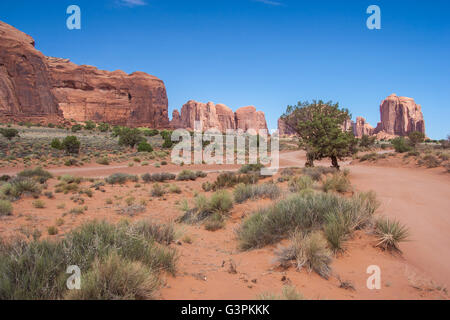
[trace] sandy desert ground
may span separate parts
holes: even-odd
[[[357,231],[345,245],[345,251],[336,255],[331,265],[333,273],[327,281],[316,274],[292,269],[282,270],[274,264],[275,250],[287,242],[249,251],[239,251],[235,232],[243,217],[256,209],[271,204],[271,199],[251,200],[234,206],[224,228],[214,232],[208,231],[200,225],[177,224],[178,240],[172,245],[179,253],[176,276],[166,275],[158,299],[253,299],[265,292],[280,293],[284,285],[293,285],[308,299],[448,299],[446,288],[450,283],[450,219],[448,215],[450,204],[450,178],[441,168],[433,169],[398,167],[395,161],[376,164],[353,162],[349,159],[341,164],[350,170],[350,179],[355,191],[375,191],[381,204],[377,214],[396,218],[410,228],[411,241],[400,244],[403,254],[395,254],[379,249],[373,236],[364,231]],[[54,199],[45,200],[47,206],[43,209],[33,208],[33,198],[24,198],[14,203],[14,215],[0,218],[0,233],[6,237],[40,228],[43,237],[56,238],[84,222],[94,219],[117,222],[125,217],[115,212],[122,198],[131,196],[136,199],[146,199],[146,211],[128,219],[135,220],[150,218],[158,222],[170,222],[180,216],[179,204],[184,198],[190,201],[198,193],[202,193],[202,183],[214,180],[221,170],[237,170],[240,166],[216,166],[186,166],[187,169],[208,171],[208,176],[194,181],[175,181],[182,191],[178,194],[168,194],[160,198],[149,198],[150,185],[131,183],[103,187],[104,192],[95,192],[92,198],[83,198],[83,204],[89,208],[84,214],[74,215],[63,213],[76,206],[71,199],[71,194],[56,194]],[[170,164],[162,168],[137,166],[129,167],[125,164],[115,164],[110,166],[60,167],[48,169],[55,175],[69,174],[82,177],[103,178],[115,172],[137,174],[165,171],[175,173],[181,171],[180,167]],[[280,167],[304,167],[305,153],[301,151],[290,151],[281,153]],[[378,265],[381,269],[382,289],[370,290],[365,286],[368,275],[365,271],[369,265]],[[44,231],[59,219],[63,219],[57,235],[50,236]],[[0,175],[17,173],[21,168],[0,168]],[[57,181],[53,179],[48,181],[48,189],[52,190]],[[350,283],[353,289],[341,288],[342,283]],[[283,188],[287,188],[287,182],[278,184]],[[328,165],[326,160],[319,164]]]

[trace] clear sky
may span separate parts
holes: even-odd
[[[379,119],[379,105],[384,98],[393,93],[414,98],[417,103],[422,105],[428,135],[434,139],[444,138],[450,131],[450,0],[421,1],[407,0],[355,0],[335,1],[255,0],[58,0],[51,1],[2,0],[0,4],[0,20],[5,21],[35,38],[37,48],[49,56],[68,58],[78,64],[93,65],[105,70],[143,71],[161,78],[165,82],[169,100],[169,113],[191,99],[203,102],[223,103],[234,109],[251,104],[265,112],[269,128],[276,128],[276,122],[287,106],[301,100],[323,99],[337,101],[352,112],[353,117],[363,116],[375,127]],[[82,30],[68,30],[66,26],[66,7],[75,3],[81,8]],[[381,30],[370,30],[366,27],[367,7],[374,4],[381,8]]]

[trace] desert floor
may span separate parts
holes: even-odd
[[[176,276],[165,276],[165,283],[160,291],[160,299],[254,299],[263,292],[280,293],[284,284],[294,285],[308,299],[447,299],[446,287],[450,284],[450,176],[439,169],[431,169],[403,167],[393,161],[376,164],[362,163],[353,163],[349,160],[340,164],[350,170],[350,179],[355,191],[374,190],[382,204],[377,214],[396,218],[409,227],[412,241],[401,244],[402,255],[382,251],[375,246],[376,242],[373,236],[359,230],[347,244],[345,252],[335,257],[332,264],[333,275],[328,281],[313,273],[291,269],[281,270],[272,263],[278,246],[268,246],[261,249],[243,252],[238,250],[234,232],[244,216],[257,208],[270,204],[271,200],[257,200],[235,205],[225,227],[215,232],[206,231],[202,226],[182,224],[177,224],[180,241],[172,245],[179,251],[178,272]],[[10,236],[38,228],[47,237],[45,230],[59,218],[65,221],[59,228],[58,237],[85,221],[96,219],[103,219],[115,222],[125,218],[115,212],[122,198],[129,196],[148,200],[147,211],[128,219],[135,220],[149,218],[159,222],[173,221],[181,214],[178,205],[182,199],[192,200],[195,194],[203,192],[201,186],[204,181],[213,181],[220,171],[235,170],[241,166],[178,166],[170,164],[162,168],[120,165],[107,166],[96,165],[77,168],[58,167],[49,169],[54,175],[70,174],[85,177],[102,178],[116,172],[137,174],[159,172],[177,173],[183,169],[202,170],[209,173],[207,177],[190,182],[179,181],[173,182],[182,188],[182,194],[168,194],[161,198],[149,198],[150,185],[130,183],[120,186],[104,186],[104,192],[95,191],[93,198],[85,198],[85,204],[89,208],[85,214],[73,215],[63,213],[78,205],[70,199],[72,195],[56,194],[54,199],[45,199],[46,209],[37,209],[32,206],[33,198],[24,198],[14,203],[14,215],[0,218],[0,235]],[[378,265],[381,269],[382,289],[370,291],[366,286],[367,275],[366,270],[369,265]],[[281,152],[280,167],[304,166],[305,154],[301,151]],[[0,174],[14,174],[21,169],[0,168]],[[355,290],[340,288],[341,282],[350,282]],[[52,191],[57,180],[53,179],[47,183]],[[106,204],[107,199],[113,199],[112,204]],[[324,160],[323,165],[330,165]]]

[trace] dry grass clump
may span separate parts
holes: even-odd
[[[322,188],[324,192],[328,192],[333,191],[341,193],[345,193],[346,192],[351,191],[351,184],[349,179],[348,178],[348,173],[349,172],[346,171],[342,172],[337,172],[332,175],[332,176],[327,178],[323,184]]]
[[[242,203],[249,199],[253,199],[268,198],[273,200],[278,198],[281,194],[280,188],[276,185],[272,183],[267,183],[259,185],[251,185],[242,183],[237,185],[233,192],[235,202]]]
[[[45,170],[41,167],[37,167],[33,169],[27,169],[22,171],[17,174],[18,177],[22,177],[33,178],[38,182],[42,184],[53,177],[51,173]]]
[[[177,221],[188,223],[196,223],[205,221],[209,223],[209,225],[218,225],[218,223],[223,221],[224,216],[228,215],[233,206],[233,202],[230,194],[226,191],[218,191],[212,195],[209,199],[203,195],[198,195],[195,199],[195,207],[191,209],[185,202],[183,209],[184,213]]]
[[[328,167],[318,166],[316,167],[306,167],[302,169],[302,173],[309,176],[315,181],[321,181],[323,176],[324,175],[336,173],[336,169],[332,167]]]
[[[397,220],[392,220],[388,218],[381,218],[376,221],[375,228],[375,233],[378,237],[378,241],[377,246],[385,250],[394,251],[400,252],[399,245],[400,242],[407,241],[409,236],[409,231],[407,227],[403,225]]]
[[[165,172],[161,172],[163,173],[157,173],[151,174],[147,173],[142,175],[141,178],[145,183],[154,182],[164,182],[168,180],[173,180],[177,177],[175,176],[177,175]]]
[[[294,177],[290,179],[288,184],[290,192],[299,192],[306,189],[310,189],[313,187],[314,181],[309,175],[303,175],[298,177]]]
[[[13,208],[10,201],[6,200],[1,200],[0,198],[0,216],[7,216],[12,215],[13,211]]]
[[[326,229],[337,221],[342,222],[345,228],[341,227],[337,228],[340,237],[347,235],[353,230],[367,226],[371,219],[378,205],[374,193],[366,193],[358,194],[349,199],[340,196],[336,194],[318,193],[298,193],[281,200],[274,204],[265,208],[259,209],[244,220],[237,231],[240,247],[245,250],[256,248],[275,243],[286,237],[292,232],[298,229],[304,232],[308,232],[321,229]]]
[[[277,262],[284,267],[288,267],[293,264],[299,271],[304,267],[308,269],[309,272],[314,271],[327,280],[331,272],[330,264],[332,260],[331,255],[331,251],[328,249],[326,240],[323,236],[321,232],[317,231],[305,234],[300,231],[295,231],[291,237],[291,245],[286,248],[282,248],[277,254]]]
[[[208,182],[204,183],[202,187],[206,192],[211,190],[216,191],[223,189],[234,187],[236,185],[241,183],[246,184],[256,184],[259,180],[261,176],[257,173],[252,172],[244,174],[240,174],[233,172],[224,172],[217,176],[216,180],[212,184]]]
[[[29,299],[33,300],[48,299],[132,299],[151,298],[158,287],[159,278],[162,271],[175,272],[176,251],[156,242],[153,235],[144,228],[124,222],[117,225],[95,221],[84,224],[66,235],[63,239],[57,241],[35,240],[30,241],[16,240],[8,242],[0,241],[0,299],[4,300]],[[82,283],[81,290],[68,291],[66,287],[67,274],[65,269],[70,265],[76,265],[85,272]]]
[[[305,300],[304,296],[300,293],[298,292],[296,288],[292,286],[286,285],[287,286],[283,286],[281,295],[274,294],[269,292],[263,293],[257,296],[258,301],[259,300]]]
[[[137,176],[123,173],[114,173],[105,179],[106,182],[113,185],[114,184],[124,184],[129,181],[132,182],[138,182],[138,178]]]

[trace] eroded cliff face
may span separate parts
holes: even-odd
[[[52,92],[52,80],[50,76],[45,56],[34,48],[34,41],[32,38],[9,25],[0,21],[0,119],[8,121],[34,121],[38,122],[47,120],[58,121],[62,121],[62,113],[58,107],[57,101]]]
[[[368,123],[366,121],[363,117],[356,117],[356,122],[352,122],[353,130],[354,135],[357,137],[363,137],[361,136],[366,135],[370,136],[374,134],[374,128]]]
[[[380,109],[381,121],[377,127],[377,132],[383,132],[390,135],[395,135],[404,136],[409,134],[410,132],[417,131],[425,133],[425,125],[423,115],[421,110],[421,106],[416,104],[413,98],[405,97],[399,97],[394,94],[392,94],[381,102]]]
[[[90,120],[130,126],[146,126],[156,128],[165,128],[169,127],[167,94],[163,81],[155,77],[142,72],[136,72],[129,75],[121,71],[107,72],[91,66],[79,66],[66,59],[47,57],[34,48],[34,39],[5,23],[0,22],[0,119],[6,119],[16,121],[54,122],[69,119],[80,121]]]
[[[228,107],[222,104],[215,105],[213,102],[203,103],[192,100],[190,100],[181,108],[181,116],[177,109],[174,111],[172,116],[171,127],[175,129],[179,128],[194,129],[195,121],[199,121],[202,125],[202,129],[206,130],[214,128],[222,132],[226,132],[227,129],[241,129],[245,131],[249,129],[253,129],[257,131],[261,129],[267,129],[266,119],[264,113],[261,111],[256,111],[256,108],[252,106],[240,108],[235,113]]]

